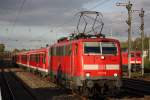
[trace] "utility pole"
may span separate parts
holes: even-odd
[[[149,36],[149,62],[150,60],[150,34]]]
[[[142,50],[142,77],[144,74],[144,11],[142,7],[140,14],[139,15],[141,18],[141,24],[140,28],[141,32],[141,36]]]
[[[132,16],[131,18],[132,8],[132,3],[131,5],[130,1],[127,3],[118,3],[115,5],[120,6],[125,6],[128,12],[128,20],[126,22],[128,25],[128,72],[129,76],[127,77],[131,78],[131,62],[130,64],[131,56],[131,24]]]

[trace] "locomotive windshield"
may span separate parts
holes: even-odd
[[[116,55],[117,53],[117,49],[116,45],[112,42],[103,42],[101,43],[102,49],[102,54],[112,54]]]
[[[97,53],[95,54],[99,53],[97,54],[101,53],[100,47],[100,43],[98,42],[85,42],[84,45],[84,52],[85,54],[92,53]]]
[[[117,53],[117,48],[115,43],[111,42],[84,42],[84,53],[87,54],[91,54],[89,53],[96,54],[111,54],[116,55]]]

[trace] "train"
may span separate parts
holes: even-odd
[[[15,62],[20,66],[24,66],[25,68],[34,70],[39,73],[47,77],[53,82],[57,83],[59,85],[70,89],[83,95],[84,96],[92,96],[96,94],[114,94],[119,93],[120,89],[122,85],[122,61],[120,43],[117,39],[107,38],[102,33],[103,26],[104,24],[102,20],[103,15],[99,12],[91,11],[83,11],[77,14],[79,14],[79,20],[77,24],[77,32],[75,32],[68,37],[65,37],[58,39],[57,43],[55,43],[44,48],[37,49],[33,50],[23,51],[18,53],[14,55]],[[84,24],[81,22],[85,22]]]
[[[58,84],[70,89],[77,90],[81,93],[86,96],[95,94],[95,92],[97,89],[102,92],[99,92],[102,94],[106,92],[119,91],[122,84],[121,77],[122,79],[122,71],[121,62],[122,64],[121,55],[120,42],[117,40],[104,37],[98,35],[84,36],[83,33],[80,37],[72,39],[67,38],[60,39],[54,44],[44,48],[37,49],[19,52],[14,55],[15,62],[20,66],[23,66],[28,69],[32,69],[37,71],[50,78],[50,80],[57,83]]]
[[[142,52],[140,51],[131,51],[131,57],[130,61],[131,65],[131,71],[134,72],[140,72],[141,71],[142,61]],[[122,65],[124,70],[127,70],[128,68],[128,52],[126,51],[122,51]]]

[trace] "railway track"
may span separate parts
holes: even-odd
[[[150,82],[141,80],[129,79],[123,79],[123,89],[128,92],[132,92],[133,94],[142,95],[140,96],[145,95],[150,95]]]
[[[7,81],[4,75],[3,70],[3,68],[0,73],[1,89],[1,91],[2,95],[1,93],[2,99],[3,100],[16,100],[14,95],[10,87],[10,86]]]
[[[26,85],[25,87],[25,84],[13,74],[10,70],[2,69],[1,72],[1,84],[2,88],[1,86],[2,94],[2,100],[38,100],[29,89]]]

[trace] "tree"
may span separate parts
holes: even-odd
[[[4,44],[0,44],[0,52],[4,52],[5,48],[5,45]]]
[[[20,50],[15,48],[13,51],[13,53],[15,53],[20,52],[18,51]]]
[[[128,48],[128,46],[127,42],[122,42],[121,44],[121,48]]]
[[[131,41],[131,50],[134,50],[132,51],[137,50],[141,50],[142,46],[141,48],[141,37],[137,37],[135,40]],[[145,34],[144,41],[144,50],[147,50],[149,47],[149,39]],[[126,40],[125,42],[121,42],[121,48],[128,48],[128,42]]]

